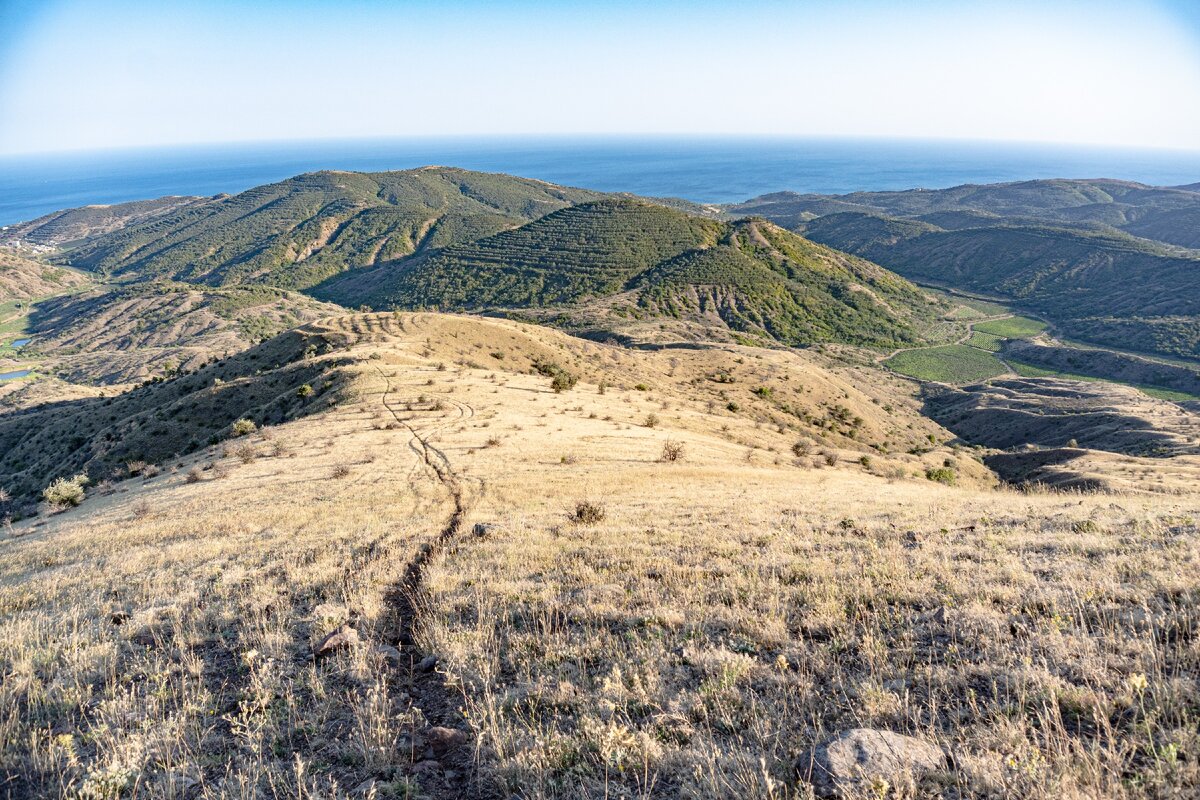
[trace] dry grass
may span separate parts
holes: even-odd
[[[169,797],[341,796],[374,779],[376,796],[667,797],[804,797],[789,771],[793,757],[828,733],[865,724],[934,740],[954,755],[952,770],[929,778],[922,791],[949,797],[1167,797],[1196,793],[1200,724],[1197,494],[1064,495],[995,490],[972,455],[936,445],[910,456],[914,443],[946,432],[915,416],[911,399],[800,356],[732,349],[715,353],[632,353],[505,323],[423,315],[381,315],[331,323],[330,339],[360,358],[351,399],[334,411],[279,426],[286,458],[250,434],[258,459],[219,461],[226,478],[191,481],[189,469],[123,484],[58,516],[17,524],[0,548],[0,769],[49,795],[89,791]],[[421,773],[412,744],[426,723],[408,695],[409,669],[387,665],[372,647],[397,643],[392,591],[421,545],[434,539],[454,511],[447,484],[460,492],[458,530],[498,523],[429,558],[415,633],[465,710],[480,774],[455,784],[444,763]],[[857,427],[785,423],[781,402],[863,419]],[[556,395],[527,365],[551,359],[582,376],[576,390]],[[362,643],[313,662],[310,646],[349,619]],[[772,400],[739,393],[740,413],[725,410],[730,385],[706,379],[716,367],[739,375],[736,387],[776,386]],[[481,351],[504,352],[503,370],[450,367]],[[948,461],[955,465],[958,487],[930,483],[923,473]],[[603,519],[572,525],[578,497],[603,507]],[[661,462],[664,433],[686,448],[687,460]],[[395,417],[419,428],[428,447],[414,446],[406,425],[386,426]],[[331,465],[350,465],[347,477],[330,482]]]

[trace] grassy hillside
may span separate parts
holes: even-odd
[[[322,172],[307,174],[171,213],[88,241],[63,256],[65,263],[115,276],[165,277],[214,285],[261,283],[292,289],[306,289],[343,270],[401,258],[423,250],[479,238],[520,224],[570,204],[599,197],[596,193],[559,187],[532,180],[446,168],[428,168],[398,172],[376,173]]]
[[[59,293],[81,285],[87,282],[87,277],[76,271],[60,268],[21,256],[13,252],[0,248],[0,306],[14,302],[28,301]]]
[[[974,450],[946,444],[952,433],[919,415],[906,383],[873,369],[842,366],[814,352],[724,346],[634,352],[508,321],[426,314],[372,314],[329,320],[225,362],[225,373],[185,376],[119,400],[59,407],[63,425],[116,449],[187,421],[142,417],[141,402],[183,411],[180,420],[245,413],[271,426],[177,457],[166,447],[161,469],[90,488],[79,507],[16,522],[0,539],[0,674],[0,770],[15,796],[366,796],[442,800],[610,798],[811,798],[796,763],[803,751],[852,728],[873,728],[914,736],[940,754],[936,768],[913,775],[894,769],[850,796],[1142,800],[1197,794],[1197,557],[1200,459],[1098,459],[1080,448],[1046,455],[1084,472],[1118,472],[1128,487],[1103,494],[996,489]],[[342,385],[292,416],[298,385],[332,374]],[[39,441],[69,469],[79,463],[51,429]],[[579,378],[571,389],[553,391],[550,364]]]
[[[339,382],[336,360],[316,358],[331,347],[321,336],[293,330],[228,359],[213,362],[165,382],[157,382],[110,397],[92,397],[52,403],[0,415],[0,483],[20,508],[37,500],[41,491],[55,478],[87,472],[92,483],[128,477],[128,462],[158,463],[173,456],[188,453],[232,435],[233,422],[245,418],[258,424],[276,423],[327,407]],[[307,395],[299,391],[302,386],[309,386]]]
[[[337,307],[297,293],[261,286],[210,288],[164,281],[150,281],[127,285],[101,286],[86,292],[50,298],[35,305],[29,316],[26,331],[35,338],[22,352],[24,356],[40,360],[42,370],[76,383],[132,383],[196,367],[215,358],[236,353],[297,325],[342,311]]]
[[[1193,357],[1200,355],[1200,257],[1179,256],[1141,240],[1116,234],[1090,233],[1073,229],[1004,225],[986,228],[946,231],[921,223],[861,214],[835,214],[809,222],[802,228],[807,237],[853,252],[912,278],[1008,296],[1045,314],[1071,334],[1102,344]]]
[[[934,317],[942,308],[909,283],[872,264],[825,248],[763,221],[723,223],[637,200],[613,199],[563,209],[527,225],[468,244],[449,247],[425,257],[347,275],[320,288],[318,294],[351,306],[362,304],[385,308],[504,309],[556,307],[627,296],[612,310],[617,314],[680,317],[710,317],[733,329],[790,344],[836,341],[883,346],[918,340],[912,323]]]

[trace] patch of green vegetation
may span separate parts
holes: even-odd
[[[975,330],[965,344],[974,347],[992,352],[998,352],[1001,350],[1003,338],[992,334]]]
[[[1179,401],[1200,400],[1200,396],[1184,392],[1137,384],[1068,372],[1058,371],[1010,359],[1007,362],[1017,374],[1023,377],[1049,377],[1090,382],[1112,383],[1133,387],[1147,395],[1159,399],[1178,402]]]
[[[974,324],[974,330],[981,333],[991,334],[996,337],[1017,339],[1033,337],[1047,328],[1046,324],[1038,320],[1017,315],[1008,318]]]
[[[884,362],[889,367],[899,373],[922,380],[954,384],[977,382],[1006,373],[1005,365],[991,354],[977,348],[964,345],[949,345],[901,352]]]

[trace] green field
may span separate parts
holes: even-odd
[[[1200,399],[1196,396],[1188,393],[1144,385],[1134,384],[1110,379],[1052,370],[1021,362],[1010,360],[1008,363],[1017,374],[1023,377],[1050,377],[1089,382],[1114,383],[1133,387],[1147,395],[1155,398],[1172,401],[1184,401]]]
[[[1003,339],[993,334],[981,332],[976,330],[972,334],[966,343],[967,345],[992,352],[999,352]]]
[[[948,345],[937,347],[901,352],[884,362],[889,367],[899,373],[923,380],[955,384],[975,382],[1003,374],[1007,371],[999,360],[986,351],[966,345]]]
[[[1031,337],[1045,330],[1046,324],[1038,320],[1020,316],[1013,317],[975,324],[974,330],[983,333],[991,334],[998,337],[1018,339]]]

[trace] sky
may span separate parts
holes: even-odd
[[[0,0],[0,155],[172,144],[426,135],[631,134],[834,136],[1057,142],[1200,150],[1200,3],[1196,0],[730,0],[508,0],[263,0],[241,3],[224,0]]]

